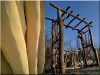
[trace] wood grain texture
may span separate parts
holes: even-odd
[[[38,46],[39,42],[40,28],[41,27],[40,22],[40,2],[38,1],[28,1],[26,2],[25,3],[25,10],[26,16],[27,30],[27,52],[28,56],[29,68],[29,73],[32,74],[37,74],[37,63],[38,59],[37,61],[38,57],[38,54],[37,56],[38,52]]]
[[[1,17],[2,17],[1,21],[2,21],[1,25],[1,29],[2,35],[1,33],[2,39],[1,37],[2,46],[1,44],[2,51],[4,55],[11,67],[15,75],[16,74],[27,74],[29,73],[28,68],[28,62],[26,48],[25,42],[22,29],[21,25],[21,21],[19,15],[18,9],[15,1],[9,2],[11,1],[5,1],[7,2],[2,2],[1,11],[2,9],[1,14],[2,14]]]

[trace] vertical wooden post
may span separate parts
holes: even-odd
[[[63,25],[63,21],[61,17],[61,12],[58,8],[57,10],[58,17],[59,25],[59,31],[60,35],[59,40],[59,56],[60,68],[60,73],[65,73],[65,69],[64,58],[64,34]]]
[[[90,39],[93,50],[95,57],[97,65],[100,66],[98,55],[97,51],[94,47],[93,38],[92,39],[92,34],[90,26],[88,26],[90,37]]]
[[[55,56],[55,52],[54,43],[56,40],[55,36],[56,38],[55,34],[55,30],[56,26],[54,21],[52,21],[52,32],[51,30],[52,36],[52,51],[51,64],[51,68],[53,73],[57,72],[56,71],[55,64],[55,58],[56,60]]]
[[[72,66],[74,69],[75,64],[74,63],[74,55],[73,51],[71,55],[72,61]]]
[[[84,39],[81,33],[81,31],[79,31],[79,32],[81,43],[83,50],[83,59],[84,67],[88,66],[87,65],[86,52],[84,47],[85,45]]]
[[[74,51],[73,53],[73,66],[75,70],[76,68],[76,55]]]

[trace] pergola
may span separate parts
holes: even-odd
[[[93,43],[92,33],[91,31],[91,27],[94,27],[90,24],[92,24],[92,22],[89,22],[89,23],[85,21],[85,18],[81,19],[79,16],[80,14],[75,15],[74,16],[73,11],[69,11],[70,7],[68,6],[65,10],[59,7],[53,3],[50,3],[51,6],[56,9],[57,13],[57,19],[47,18],[46,16],[46,19],[51,21],[52,22],[51,26],[52,24],[51,34],[52,32],[52,48],[51,63],[51,68],[53,72],[54,73],[58,73],[57,69],[59,69],[59,73],[65,73],[66,68],[65,65],[66,62],[64,62],[68,60],[63,56],[65,56],[64,53],[64,28],[68,29],[69,28],[73,30],[73,31],[77,31],[78,37],[79,40],[80,38],[82,49],[81,48],[82,52],[81,52],[83,56],[82,55],[83,64],[84,68],[90,66],[97,65],[97,66],[99,65],[99,61],[97,53]],[[72,58],[74,59],[73,62],[75,68],[76,55],[77,56],[75,53],[72,52],[68,54],[72,54]],[[71,19],[70,22],[67,24],[64,23],[65,20],[66,22],[68,18],[69,18],[72,17],[72,21]],[[80,21],[76,24],[72,26],[71,25],[72,22],[76,20]],[[91,64],[87,64],[88,61],[87,60],[89,59],[93,61]],[[78,28],[78,26],[80,26],[83,22],[84,24],[85,25],[81,28]],[[68,53],[67,51],[66,54]],[[92,55],[91,53],[92,51]]]

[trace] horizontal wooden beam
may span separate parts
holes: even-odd
[[[66,13],[64,11],[61,15],[62,18]],[[66,9],[66,11],[68,11],[70,7],[69,5]],[[57,24],[58,22],[58,17],[56,20]]]
[[[63,20],[63,21],[67,20],[70,16],[69,13]],[[73,11],[69,12],[72,13],[73,13]]]
[[[61,11],[66,13],[73,17],[76,17],[76,19],[77,19],[84,22],[86,25],[90,25],[90,24],[78,17],[77,18],[76,16],[69,12],[59,7],[53,3],[50,3],[51,6],[57,9],[61,10]],[[92,26],[92,25],[91,24],[91,26]]]
[[[71,28],[73,31],[73,28],[72,26],[66,25],[65,24],[63,25],[67,27],[65,28]],[[74,30],[81,31],[78,29],[74,29]]]
[[[56,21],[57,20],[46,17],[45,19],[52,21]]]
[[[73,29],[73,30],[80,25],[83,21],[81,21],[76,25],[75,26]],[[85,20],[85,18],[82,19]]]
[[[87,31],[83,32],[84,35],[86,33],[90,30],[85,30]]]
[[[67,12],[70,8],[70,7],[69,5],[66,9]],[[62,12],[64,13],[60,16],[63,17],[65,13],[66,12]]]
[[[85,29],[87,26],[84,26],[81,30]]]
[[[47,18],[49,17],[45,18],[45,19],[53,21],[56,21],[57,22],[58,21],[58,17],[56,20],[55,19]],[[70,8],[70,7],[69,5],[66,9],[67,12]],[[62,18],[64,16],[65,12],[63,12],[61,16]]]
[[[84,26],[81,30],[85,29],[87,27],[91,27],[90,23],[91,24],[92,24],[92,20],[89,24],[89,25]]]
[[[77,17],[80,15],[78,14],[67,24],[70,25],[76,18]]]

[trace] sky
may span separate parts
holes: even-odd
[[[99,21],[99,15],[100,17],[99,12],[99,2],[97,1],[45,1],[45,17],[47,17],[55,19],[57,18],[56,9],[51,6],[50,7],[50,2],[52,2],[56,4],[58,6],[64,9],[68,8],[66,7],[68,6],[72,7],[68,10],[71,11],[72,10],[74,15],[80,14],[80,16],[78,17],[82,18],[86,18],[85,21],[87,21],[89,23],[91,21],[93,21],[92,26],[93,24],[92,31],[94,43],[95,41],[96,43],[99,47],[98,43],[99,45],[99,24],[100,26]],[[75,33],[77,32],[70,30],[72,29],[64,29],[64,41],[72,40],[70,41],[72,41],[72,45],[75,46],[76,40],[75,42],[76,38],[75,40],[77,34]],[[47,30],[50,34],[51,30],[51,21],[45,20],[45,30],[47,33]],[[74,24],[75,24],[74,27],[76,25],[74,21],[71,26]],[[65,22],[68,23],[68,21]]]

